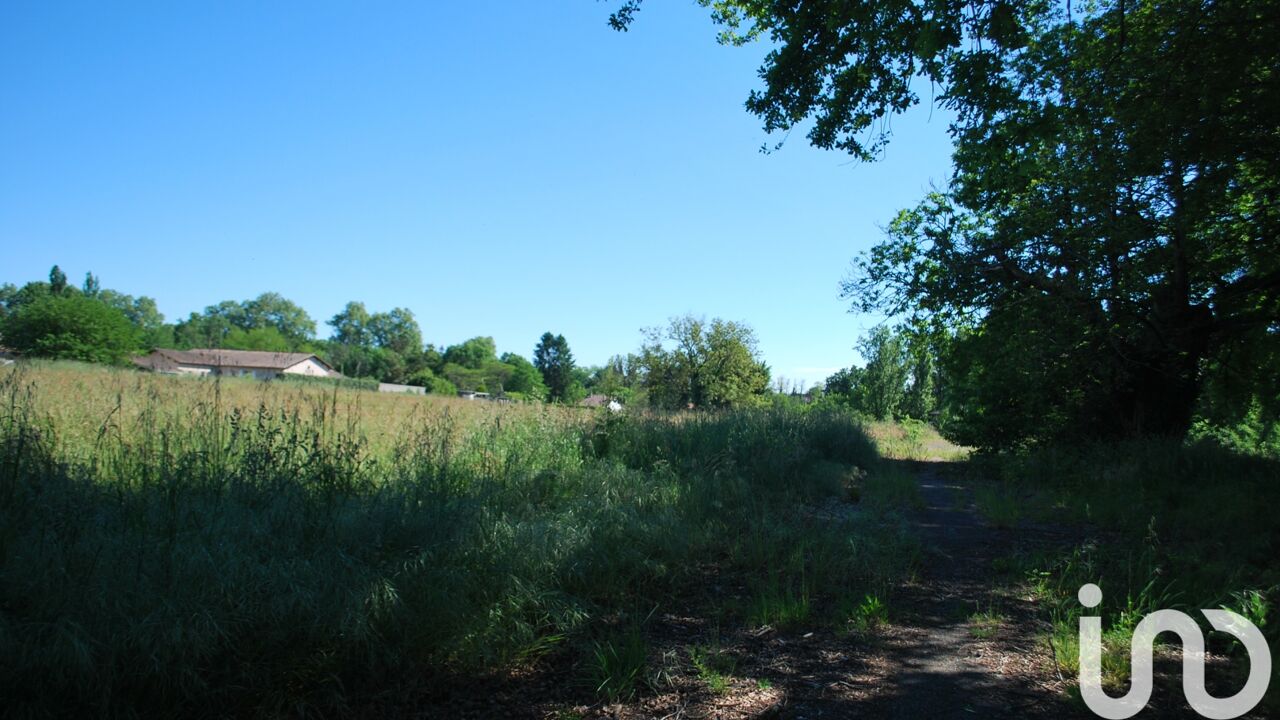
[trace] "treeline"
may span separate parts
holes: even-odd
[[[806,394],[808,400],[847,407],[875,420],[924,420],[961,445],[991,449],[1025,448],[1054,441],[1098,439],[1111,431],[1107,424],[1073,421],[1062,405],[1079,403],[1089,376],[1062,375],[1056,383],[1045,383],[1039,374],[1047,371],[1044,358],[1016,342],[1013,335],[992,336],[983,323],[958,329],[916,322],[878,326],[857,344],[865,364],[839,370]],[[1258,381],[1255,373],[1276,367],[1276,340],[1263,337],[1241,350],[1239,355],[1204,363],[1194,414],[1185,436],[1210,439],[1242,452],[1280,455],[1280,399],[1270,381]]]
[[[764,404],[769,391],[770,370],[761,358],[752,328],[737,322],[688,316],[672,319],[666,327],[645,329],[639,351],[615,356],[602,366],[579,366],[564,335],[546,332],[537,341],[529,358],[510,351],[499,355],[493,337],[478,336],[448,347],[427,343],[413,312],[406,308],[370,312],[362,302],[352,301],[326,322],[331,330],[330,339],[317,338],[317,324],[303,308],[272,291],[249,300],[220,302],[175,323],[167,323],[151,297],[137,297],[101,287],[99,279],[90,272],[80,287],[69,284],[64,273],[55,265],[46,281],[0,285],[0,342],[28,356],[118,364],[152,348],[202,348],[315,353],[346,377],[422,386],[434,393],[454,394],[461,390],[492,393],[514,398],[574,404],[595,393],[629,404],[644,404],[663,409],[735,407]]]

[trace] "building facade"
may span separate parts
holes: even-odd
[[[236,377],[249,377],[266,380],[286,373],[316,377],[341,377],[330,366],[314,354],[214,349],[201,349],[183,350],[157,349],[145,356],[133,358],[133,363],[143,369],[166,374]]]

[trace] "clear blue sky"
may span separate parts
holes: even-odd
[[[579,362],[590,365],[639,346],[639,329],[685,312],[745,321],[754,327],[773,373],[812,382],[857,359],[851,345],[877,319],[850,315],[837,290],[852,257],[882,236],[879,228],[950,172],[945,114],[923,108],[896,119],[886,160],[871,166],[811,148],[797,132],[781,151],[765,156],[758,148],[772,140],[742,107],[767,47],[721,48],[706,13],[686,0],[649,1],[629,34],[614,33],[605,23],[616,2],[315,2],[117,3],[8,0],[0,5],[0,283],[40,279],[57,262],[77,283],[91,269],[106,287],[155,297],[169,321],[219,301],[277,291],[305,307],[320,325],[353,298],[378,311],[401,305],[415,311],[428,341],[446,344],[491,334],[500,348],[528,355],[543,330],[565,334]]]

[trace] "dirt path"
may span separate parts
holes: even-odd
[[[796,637],[776,635],[740,638],[735,652],[749,661],[740,669],[750,676],[771,678],[775,684],[770,693],[753,692],[745,686],[717,699],[691,695],[603,714],[616,717],[717,718],[863,718],[945,720],[953,718],[1094,718],[1065,699],[1060,684],[1045,680],[1053,676],[1051,658],[1041,639],[1042,626],[1033,602],[1001,587],[992,570],[994,561],[1030,544],[1051,544],[1062,541],[1043,530],[992,528],[975,510],[974,493],[957,464],[904,461],[907,470],[919,481],[923,505],[908,516],[926,552],[918,575],[892,593],[889,623],[863,639],[836,632],[815,632]],[[986,638],[976,638],[971,617],[986,610],[1003,619]]]
[[[918,577],[903,586],[893,600],[896,613],[884,643],[885,681],[861,715],[891,718],[916,718],[1087,717],[1069,705],[1055,689],[1037,682],[1050,661],[1046,649],[1037,641],[1035,609],[1028,600],[998,591],[992,569],[995,559],[1009,554],[1018,543],[1036,540],[1033,532],[996,529],[985,523],[974,508],[973,491],[956,471],[947,471],[942,463],[911,463],[919,482],[924,506],[910,517],[925,547],[925,559]],[[1003,618],[989,629],[990,637],[976,638],[973,617],[981,612]]]
[[[1053,676],[1049,654],[1041,639],[1043,626],[1031,601],[1001,588],[992,570],[994,561],[1030,544],[1056,541],[1030,528],[1000,529],[989,526],[975,510],[974,492],[957,463],[900,461],[918,481],[924,505],[908,515],[925,551],[918,575],[895,590],[889,599],[889,623],[862,637],[831,628],[789,633],[739,627],[719,636],[723,650],[737,659],[730,686],[715,693],[686,669],[668,692],[616,705],[602,705],[564,683],[573,671],[570,667],[548,668],[535,676],[469,684],[461,697],[413,714],[418,717],[635,718],[693,719],[704,718],[860,718],[930,720],[1008,718],[1094,718],[1066,700]],[[693,643],[705,642],[712,629],[707,618],[666,615],[653,620],[653,640],[658,648],[678,654]],[[987,610],[1003,619],[985,638],[975,637],[972,616]]]
[[[769,718],[868,718],[879,720],[1096,719],[1081,705],[1068,700],[1044,639],[1047,626],[1031,598],[1019,595],[1021,582],[995,573],[997,561],[1034,548],[1061,551],[1079,541],[1078,532],[1024,522],[1013,528],[993,528],[975,509],[976,482],[968,478],[961,463],[896,461],[918,481],[923,503],[906,517],[920,539],[925,553],[917,574],[889,595],[889,622],[862,636],[833,628],[780,632],[768,628],[722,627],[710,617],[667,615],[655,618],[650,629],[655,654],[679,659],[688,648],[712,639],[735,664],[723,687],[714,691],[683,662],[664,691],[619,704],[601,704],[589,690],[569,681],[575,671],[571,664],[553,664],[529,675],[466,680],[455,697],[443,697],[402,714],[413,717],[512,718],[583,720],[590,718],[683,720]],[[1183,702],[1171,679],[1163,702],[1150,706],[1140,717],[1198,718]],[[856,506],[841,505],[830,512],[857,512]],[[990,624],[976,625],[977,614],[986,614]],[[384,712],[368,716],[385,717],[402,713]],[[1176,680],[1177,662],[1169,662]]]

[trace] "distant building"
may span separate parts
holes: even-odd
[[[140,368],[160,373],[240,377],[251,377],[259,379],[271,379],[283,374],[293,374],[317,377],[341,377],[330,366],[314,354],[214,349],[200,349],[184,350],[156,349],[148,355],[134,358],[132,362]]]
[[[426,394],[426,387],[391,383],[379,383],[378,388],[379,392],[394,393],[402,393],[424,395]]]
[[[17,357],[17,354],[12,350],[6,347],[0,346],[0,366],[13,364]]]
[[[605,407],[614,412],[622,411],[623,407],[622,404],[606,395],[595,394],[587,397],[579,403],[580,406],[594,408],[601,407]]]

